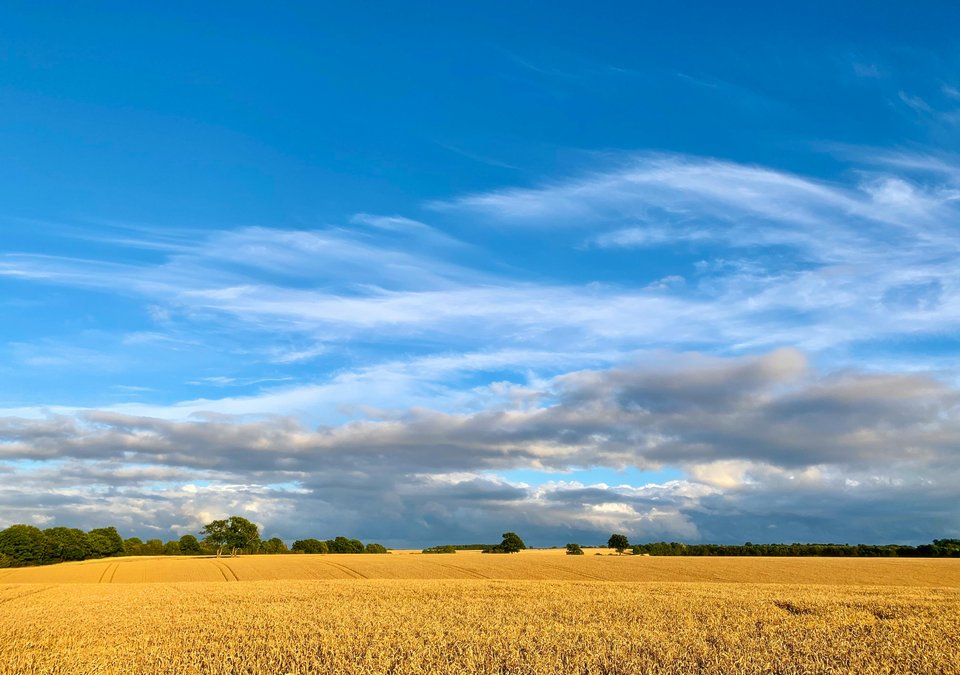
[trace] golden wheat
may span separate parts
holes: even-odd
[[[405,554],[399,555],[316,555],[242,556],[237,558],[181,557],[145,557],[115,558],[0,571],[0,583],[135,583],[193,581],[224,582],[273,580],[346,579],[464,579],[629,581],[666,582],[679,581],[733,583],[745,582],[770,583],[960,587],[960,559],[841,558],[687,558],[602,555],[568,556],[557,550],[533,550],[514,555],[484,555],[475,551],[448,555]]]
[[[525,552],[519,555],[257,556],[228,559],[117,559],[11,571],[0,578],[0,673],[504,673],[761,673],[960,673],[960,560],[679,559],[602,556],[570,558],[550,552]],[[46,574],[44,584],[12,581]],[[168,583],[143,583],[152,574]],[[760,579],[782,583],[733,583]]]

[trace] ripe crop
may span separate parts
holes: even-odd
[[[512,556],[453,555],[329,556],[257,556],[235,559],[120,559],[7,571],[0,579],[0,673],[263,673],[493,672],[529,673],[850,672],[959,673],[960,664],[960,560],[674,559],[586,556],[572,560],[560,553],[535,551]],[[42,583],[20,583],[23,576],[48,575]],[[157,581],[145,578],[153,568]]]

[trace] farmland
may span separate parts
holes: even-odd
[[[960,672],[960,560],[743,558],[691,559],[594,555],[567,557],[560,551],[528,551],[509,557],[467,552],[437,557],[404,552],[383,556],[254,556],[235,558],[122,558],[0,571],[0,673],[165,672],[169,673],[382,672]]]

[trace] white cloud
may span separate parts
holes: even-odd
[[[158,243],[151,258],[132,256],[125,262],[6,253],[0,256],[0,273],[23,283],[66,285],[140,301],[151,330],[129,330],[115,341],[119,357],[97,362],[106,351],[48,339],[2,346],[23,369],[116,369],[128,389],[139,384],[124,356],[148,349],[198,355],[179,380],[211,388],[187,400],[114,403],[87,408],[22,405],[0,411],[0,457],[19,480],[4,481],[0,502],[15,517],[93,518],[124,508],[132,527],[161,502],[170,504],[158,518],[168,529],[234,507],[296,535],[314,521],[409,541],[449,537],[466,521],[478,537],[507,523],[535,525],[550,536],[593,536],[614,525],[643,537],[715,537],[723,521],[736,533],[769,526],[770,505],[800,533],[834,507],[865,515],[870,505],[886,508],[920,484],[926,499],[894,523],[903,538],[915,536],[917,514],[929,513],[940,528],[956,494],[957,394],[946,372],[939,381],[922,372],[952,365],[909,341],[950,335],[960,329],[959,163],[949,156],[890,153],[864,158],[848,182],[825,182],[767,167],[677,155],[634,155],[613,168],[531,188],[494,191],[435,204],[437,218],[458,218],[458,232],[492,222],[502,237],[514,227],[569,241],[572,256],[636,256],[634,272],[615,283],[568,282],[559,274],[484,265],[439,229],[403,216],[355,215],[350,226],[296,232],[258,227],[191,235],[191,245]],[[490,477],[500,471],[679,467],[687,478],[659,485],[526,485]],[[863,344],[894,347],[869,361],[875,372],[847,369]],[[660,246],[680,251],[688,262],[645,268]],[[220,386],[249,387],[221,397]],[[216,366],[208,364],[214,351],[227,354]],[[675,355],[694,348],[714,355]]]
[[[517,353],[529,351],[594,352],[601,343],[621,352],[694,347],[738,351],[790,345],[813,351],[837,350],[858,342],[953,331],[960,328],[960,271],[954,261],[960,253],[960,238],[952,225],[960,215],[957,163],[947,157],[900,154],[864,158],[874,164],[852,184],[829,183],[768,168],[694,157],[659,154],[635,155],[612,169],[529,189],[510,189],[465,197],[437,205],[448,217],[492,219],[502,226],[532,225],[589,230],[586,239],[601,247],[687,247],[704,262],[627,284],[573,284],[542,278],[535,282],[458,261],[450,247],[436,246],[439,230],[406,217],[359,214],[352,219],[362,228],[291,231],[257,228],[212,233],[187,252],[177,248],[162,264],[126,263],[9,254],[0,259],[0,274],[132,295],[143,300],[151,315],[169,329],[221,337],[224,327],[272,347],[244,355],[265,364],[294,364],[322,354],[341,360],[357,341],[371,341],[372,350],[408,351],[415,360],[427,340],[451,351]],[[921,303],[887,302],[922,284],[940,289]],[[505,366],[523,371],[522,361]]]
[[[931,112],[931,106],[921,97],[908,94],[902,90],[900,90],[897,95],[901,101],[916,112],[925,113]]]
[[[117,512],[132,526],[153,516],[157,498],[166,505],[159,518],[172,526],[226,509],[257,515],[269,526],[300,537],[312,521],[329,528],[351,525],[381,537],[387,523],[395,541],[417,542],[454,534],[467,518],[485,533],[512,522],[559,536],[565,531],[595,536],[614,528],[650,538],[709,538],[720,518],[734,533],[764,526],[761,501],[777,494],[776,502],[805,527],[839,504],[865,514],[869,506],[886,509],[919,485],[923,492],[914,505],[956,503],[957,449],[960,445],[960,391],[937,381],[914,375],[816,372],[796,351],[782,350],[759,357],[727,359],[686,354],[640,367],[573,372],[547,381],[533,404],[501,399],[496,406],[458,413],[413,408],[394,415],[311,429],[291,418],[247,420],[214,415],[178,420],[94,410],[32,419],[0,417],[0,456],[13,476],[0,491],[0,503],[9,514],[44,513],[87,523]],[[684,469],[687,479],[639,486],[565,483],[524,484],[498,479],[496,472],[517,469],[555,471],[592,466]],[[885,523],[904,537],[919,536],[914,511]],[[951,526],[932,511],[926,534]],[[803,501],[816,494],[817,504]]]

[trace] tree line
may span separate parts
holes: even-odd
[[[935,539],[932,543],[915,546],[892,544],[887,545],[798,543],[788,544],[755,544],[748,542],[743,545],[690,544],[660,542],[636,545],[632,547],[632,552],[637,555],[666,556],[710,556],[835,557],[909,557],[918,558],[941,557],[960,557],[960,539]]]
[[[607,546],[621,554],[629,548],[634,555],[667,556],[759,556],[782,557],[960,557],[960,539],[935,539],[932,543],[915,546],[894,544],[884,545],[815,543],[769,544],[755,544],[748,542],[742,545],[688,544],[676,542],[656,542],[631,546],[626,535],[615,533],[608,538]],[[567,554],[578,555],[583,553],[577,544],[567,544]]]
[[[242,554],[331,553],[388,553],[384,546],[374,543],[364,544],[358,540],[340,536],[324,541],[313,539],[296,541],[291,549],[279,538],[261,539],[259,528],[247,519],[237,516],[231,516],[226,519],[211,521],[198,532],[200,538],[190,533],[165,542],[159,539],[122,538],[115,527],[96,528],[86,532],[79,528],[56,527],[41,529],[31,525],[16,524],[0,531],[0,568],[39,565],[120,556],[238,555]]]
[[[195,555],[283,554],[290,553],[315,554],[377,554],[389,552],[383,545],[340,536],[324,540],[312,538],[295,541],[290,548],[278,537],[262,540],[256,524],[238,516],[232,516],[226,519],[210,521],[199,532],[202,538],[189,534],[165,542],[159,539],[122,538],[115,527],[96,528],[86,532],[78,528],[56,527],[41,529],[31,525],[17,524],[0,531],[0,567],[29,566],[119,556]],[[773,556],[874,557],[960,557],[960,539],[935,539],[932,543],[915,546],[892,544],[887,545],[798,543],[788,544],[755,544],[748,542],[742,545],[690,544],[675,542],[659,542],[631,545],[626,535],[614,533],[610,537],[606,546],[622,554],[629,549],[634,555],[669,556]],[[459,550],[480,550],[485,553],[515,553],[527,547],[516,533],[506,532],[500,544],[443,545],[424,549],[424,553],[454,553]],[[577,544],[567,544],[567,555],[583,555],[582,548]]]
[[[311,554],[356,554],[360,553],[377,554],[389,553],[385,547],[377,543],[369,543],[365,545],[360,540],[339,536],[329,540],[319,540],[314,538],[295,541],[291,548],[292,552]]]

